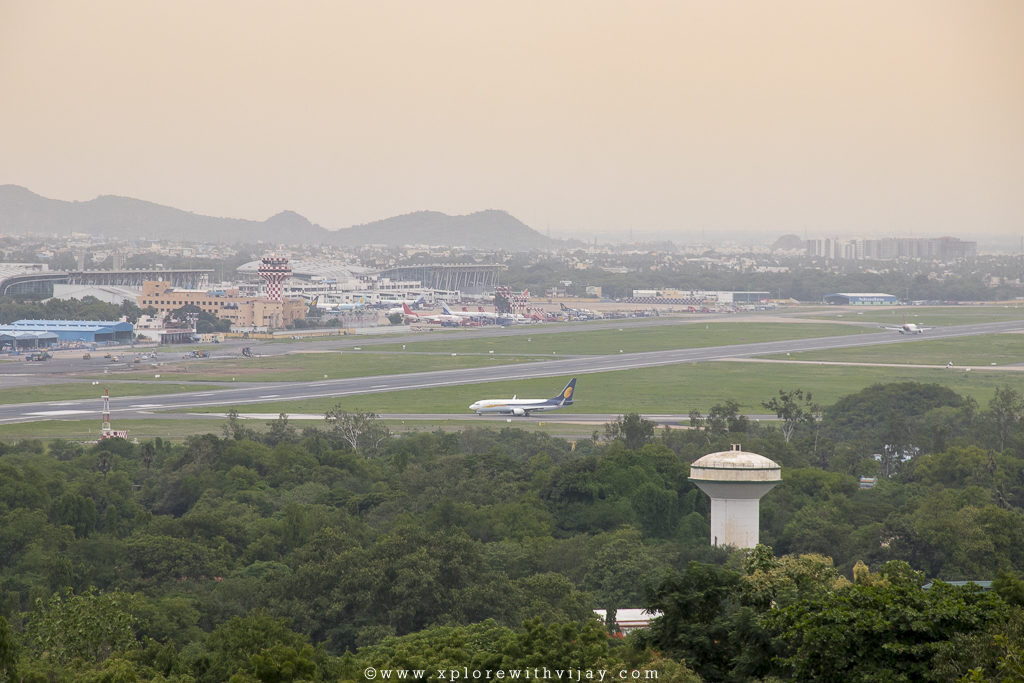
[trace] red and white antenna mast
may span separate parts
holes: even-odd
[[[109,389],[105,389],[103,397],[103,409],[101,419],[101,426],[100,439],[119,438],[127,439],[128,430],[112,430],[110,422],[109,395]]]
[[[109,402],[109,390],[105,388],[103,398],[103,408],[101,420],[101,434],[107,439],[105,435],[111,432]]]

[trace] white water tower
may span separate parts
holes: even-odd
[[[781,467],[773,461],[758,454],[742,451],[739,444],[732,444],[732,450],[708,454],[693,462],[690,467],[690,479],[711,498],[711,542],[713,546],[727,545],[739,548],[752,548],[759,543],[759,500],[781,481]]]

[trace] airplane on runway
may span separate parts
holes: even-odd
[[[498,399],[485,399],[475,402],[469,406],[470,410],[475,411],[478,415],[491,414],[504,414],[516,416],[528,417],[533,412],[540,412],[554,410],[573,404],[573,397],[576,381],[574,376],[557,396],[549,399],[518,399],[515,394],[511,399],[504,398]]]
[[[922,334],[926,331],[935,328],[927,327],[921,327],[914,323],[905,323],[899,326],[883,326],[883,329],[893,331],[897,331],[901,334]]]

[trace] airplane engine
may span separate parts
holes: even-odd
[[[514,408],[511,413],[515,416],[528,416],[528,412],[521,408]]]

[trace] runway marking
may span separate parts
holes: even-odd
[[[257,397],[261,399],[275,398],[280,397],[280,394],[273,394],[269,395],[264,395]]]
[[[134,409],[157,408],[163,407],[163,404],[133,404],[128,407]]]
[[[47,410],[49,411],[29,412],[25,415],[36,416],[47,416],[70,415],[88,414],[96,412],[89,410]]]
[[[249,419],[270,420],[279,418],[279,414],[271,413],[238,413],[237,417],[241,419]],[[288,413],[289,420],[324,420],[324,414],[294,414]],[[189,413],[189,415],[198,417],[219,418],[228,418],[227,414],[223,413]]]

